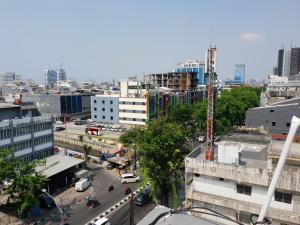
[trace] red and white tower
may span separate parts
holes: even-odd
[[[207,143],[205,155],[205,159],[208,160],[214,160],[214,118],[215,100],[216,90],[215,92],[216,71],[216,47],[210,47],[207,52],[206,61],[206,68],[208,75],[208,82],[207,86],[208,94],[208,100],[207,121]]]

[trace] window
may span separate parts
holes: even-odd
[[[97,115],[94,115],[95,120],[97,117]]]
[[[110,119],[113,120],[113,116],[111,116]]]
[[[124,100],[123,102],[124,106],[126,104]]]
[[[135,102],[133,102],[132,105],[135,105]]]
[[[224,181],[224,178],[219,178],[220,181]]]
[[[113,108],[110,108],[110,112],[113,112]]]
[[[286,123],[286,126],[289,127],[290,127],[290,123]]]
[[[146,113],[147,112],[143,110],[142,113]]]
[[[143,102],[142,101],[142,105],[145,105],[147,103]]]
[[[105,104],[105,100],[102,100],[102,104]]]
[[[276,191],[275,192],[275,201],[282,202],[286,203],[291,204],[292,200],[292,195],[291,193],[287,193]]]
[[[102,108],[102,111],[105,111],[105,108]]]
[[[95,101],[94,99],[94,103],[97,103],[96,99]]]
[[[98,108],[94,107],[94,111],[97,111],[97,109]]]
[[[271,108],[270,112],[274,112],[273,108],[272,110]]]
[[[196,173],[195,174],[194,173],[195,177],[200,177],[200,174]]]
[[[272,122],[272,126],[276,126],[276,122]]]
[[[113,100],[110,100],[110,104],[113,104]]]
[[[102,116],[102,119],[105,119],[105,116]]]
[[[134,118],[131,120],[136,121],[136,119]]]
[[[133,113],[136,113],[136,110],[133,110]]]
[[[252,190],[251,186],[244,185],[238,184],[237,185],[237,193],[248,195],[251,195],[251,190]]]

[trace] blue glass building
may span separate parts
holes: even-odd
[[[207,79],[205,79],[205,71],[204,69],[205,65],[203,61],[203,63],[195,60],[187,60],[183,62],[177,64],[175,68],[175,72],[195,72],[197,73],[198,85],[206,85],[207,83]]]
[[[245,82],[245,64],[236,64],[235,67],[234,81],[237,83],[242,84],[246,83]]]

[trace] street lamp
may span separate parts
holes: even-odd
[[[47,189],[42,189],[41,191],[47,195],[52,199],[53,199],[54,202],[56,206],[60,212],[61,216],[61,225],[63,225],[63,211],[62,210],[56,202],[54,198],[45,190]]]

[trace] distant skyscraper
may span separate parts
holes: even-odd
[[[45,78],[45,84],[51,86],[55,85],[57,82],[57,72],[55,70],[47,69],[49,70],[44,70]]]
[[[204,77],[204,70],[205,66],[204,62],[202,62],[195,60],[188,60],[181,62],[177,64],[175,68],[175,72],[185,73],[186,72],[195,72],[197,73],[198,85],[206,85],[206,80]]]
[[[290,75],[293,76],[300,73],[300,48],[292,48],[291,50],[290,67]]]
[[[236,64],[235,67],[234,81],[241,84],[244,84],[245,80],[245,64]]]
[[[283,67],[284,53],[284,49],[279,49],[278,54],[278,59],[277,66],[278,72],[278,76],[282,76],[283,71]]]
[[[7,83],[15,81],[21,81],[21,75],[16,75],[16,73],[14,72],[2,72],[4,73],[0,73],[0,82],[3,83]]]
[[[278,71],[278,75],[281,76],[292,76],[296,75],[300,73],[300,48],[293,48],[289,49],[280,49],[278,53],[278,66],[277,64]]]
[[[278,75],[278,67],[273,67],[273,75]]]
[[[66,73],[66,71],[65,70],[61,68],[62,69],[58,69],[57,72],[57,81],[63,81],[67,80]]]

